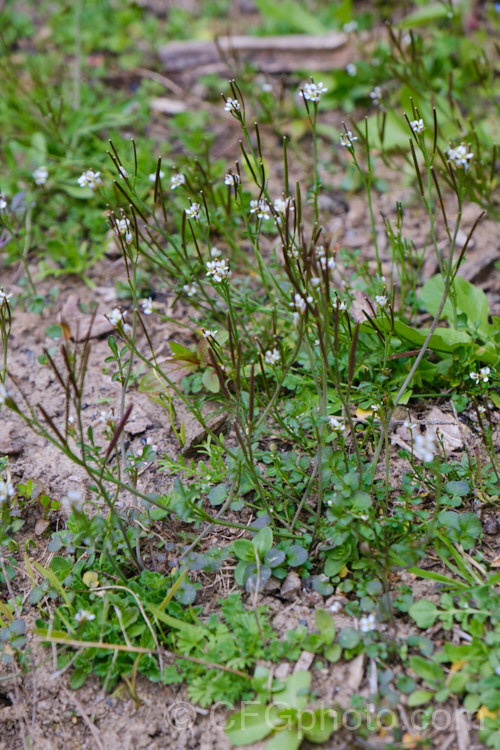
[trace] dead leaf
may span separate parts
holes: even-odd
[[[38,519],[35,525],[35,533],[37,536],[41,536],[51,523],[46,519]]]

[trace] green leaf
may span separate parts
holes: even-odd
[[[287,552],[288,563],[290,567],[298,567],[304,564],[307,560],[308,555],[306,550],[300,545],[295,544],[291,545]]]
[[[433,625],[439,613],[437,606],[433,603],[424,599],[413,604],[409,609],[409,613],[416,623],[418,627],[425,629]]]
[[[222,504],[226,500],[227,496],[227,486],[225,483],[221,483],[212,488],[209,493],[208,496],[209,501],[212,506],[217,506]]]
[[[233,548],[235,556],[240,560],[246,562],[255,562],[255,548],[250,540],[242,539],[238,539],[233,542]]]
[[[336,727],[336,719],[331,714],[330,709],[320,708],[313,712],[309,711],[302,712],[300,716],[299,726],[302,731],[305,738],[311,742],[318,744],[326,742]]]
[[[216,372],[211,368],[206,368],[203,373],[202,382],[205,388],[212,393],[218,393],[220,388],[220,382]]]
[[[252,702],[246,704],[243,710],[236,713],[229,717],[226,724],[225,732],[232,745],[239,746],[248,745],[261,740],[265,738],[279,722],[277,711],[269,710],[267,705],[263,703],[256,703]]]
[[[307,706],[309,692],[311,681],[311,674],[307,671],[301,670],[294,673],[287,678],[285,684],[284,689],[276,692],[274,703],[280,707],[287,706],[285,707],[301,710]]]
[[[427,3],[413,12],[405,16],[403,20],[399,22],[398,26],[402,29],[410,29],[446,18],[449,10],[448,5],[438,2],[434,3]]]
[[[297,726],[280,730],[268,741],[265,747],[265,750],[297,750],[302,742],[302,736],[298,731]]]
[[[432,691],[424,690],[417,690],[411,694],[408,698],[408,705],[411,707],[419,706],[428,702],[431,700],[434,694]]]
[[[273,535],[271,529],[267,526],[258,531],[258,532],[254,537],[252,541],[253,546],[258,552],[261,558],[272,548],[273,544]]]
[[[357,646],[360,641],[360,637],[358,632],[355,628],[351,627],[346,627],[341,629],[338,640],[340,647],[351,650]]]
[[[465,314],[469,325],[473,328],[477,328],[484,338],[492,334],[494,328],[488,323],[489,305],[485,293],[477,286],[459,276],[456,276],[453,287],[455,293],[457,312]],[[420,301],[431,315],[436,315],[444,290],[444,282],[443,277],[439,274],[430,279],[423,287],[420,294]],[[442,316],[450,321],[454,319],[453,305],[448,298],[442,310]]]
[[[315,619],[316,626],[321,634],[324,643],[328,645],[331,644],[335,636],[336,630],[332,615],[324,609],[320,608],[316,610]]]
[[[441,667],[436,663],[417,655],[415,655],[410,657],[409,661],[411,669],[431,687],[436,688],[442,687],[444,683],[444,673]]]
[[[324,656],[329,662],[333,663],[337,662],[340,658],[342,653],[342,648],[339,643],[334,643],[329,647],[324,650]]]

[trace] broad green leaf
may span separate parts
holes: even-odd
[[[244,539],[238,539],[233,542],[233,547],[234,553],[239,560],[246,562],[255,562],[255,549],[251,541]]]
[[[493,327],[488,323],[489,305],[485,293],[478,287],[459,276],[454,279],[453,289],[455,293],[457,312],[465,314],[469,324],[473,329],[478,323],[478,331],[485,337],[493,333]],[[441,275],[436,275],[425,283],[420,293],[420,300],[430,314],[436,315],[444,290],[444,282]],[[443,306],[442,317],[453,322],[453,307],[449,297]]]
[[[335,717],[331,715],[330,709],[320,708],[314,711],[301,712],[299,725],[306,739],[316,744],[326,742],[336,727],[337,723]]]
[[[335,643],[330,646],[324,650],[324,656],[329,662],[333,663],[337,662],[340,658],[342,653],[342,648],[339,643]]]
[[[267,526],[258,531],[258,533],[253,537],[252,543],[255,548],[259,553],[259,557],[263,557],[273,546],[273,535],[271,529]]]
[[[402,29],[408,29],[434,22],[441,19],[446,18],[449,11],[448,5],[439,2],[426,4],[406,16],[403,20],[398,23],[398,26]]]
[[[302,736],[297,727],[291,727],[280,730],[268,741],[265,747],[265,750],[297,750],[302,742]]]
[[[409,613],[416,623],[418,627],[425,629],[433,625],[439,613],[439,611],[435,604],[427,600],[423,599],[413,604],[409,609]]]
[[[359,632],[354,628],[349,626],[341,629],[338,640],[340,647],[351,650],[357,646],[360,640]]]
[[[225,732],[232,745],[239,746],[248,745],[263,739],[271,732],[273,728],[280,721],[277,717],[277,711],[269,710],[269,707],[263,703],[250,702],[245,704],[244,709],[234,714],[228,718],[225,729]]]
[[[436,663],[417,655],[415,655],[410,657],[409,661],[411,669],[428,684],[431,688],[439,688],[443,686],[444,682],[444,673],[441,667]]]
[[[315,622],[325,644],[331,644],[335,636],[336,630],[332,615],[324,609],[320,608],[316,610],[315,618]]]
[[[417,690],[409,695],[408,700],[408,705],[411,707],[419,706],[428,702],[431,700],[434,694],[432,691],[424,690]]]
[[[283,690],[276,692],[274,702],[279,707],[287,707],[300,710],[304,709],[307,705],[309,692],[311,681],[311,674],[307,671],[301,670],[290,675],[286,680]]]

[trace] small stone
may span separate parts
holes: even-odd
[[[24,445],[23,441],[20,436],[16,432],[16,424],[12,421],[7,421],[2,425],[2,429],[0,433],[0,455],[13,456],[22,452]]]
[[[301,581],[299,575],[294,571],[290,571],[284,581],[281,587],[280,593],[281,597],[287,600],[292,600],[296,598],[300,593],[301,589]]]
[[[498,534],[500,529],[497,519],[492,516],[488,516],[482,520],[482,524],[485,534],[493,536]]]

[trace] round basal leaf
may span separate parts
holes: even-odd
[[[464,481],[450,481],[446,483],[445,488],[446,492],[452,495],[462,497],[466,496],[470,491],[470,486],[468,482]]]
[[[272,549],[265,555],[264,560],[265,564],[269,566],[270,568],[274,568],[280,565],[284,561],[286,557],[285,553],[282,550]]]
[[[342,654],[342,648],[339,643],[335,643],[330,646],[324,650],[324,656],[329,662],[333,663],[337,662],[340,658]]]
[[[302,546],[298,545],[291,545],[287,552],[287,556],[288,564],[292,567],[298,567],[304,564],[307,560],[308,555],[306,550]]]
[[[326,742],[336,727],[336,721],[334,717],[330,715],[330,709],[320,708],[313,712],[307,711],[302,712],[300,716],[299,726],[307,740],[316,744],[320,744]]]
[[[261,529],[269,525],[271,518],[266,514],[259,516],[250,524],[250,529]]]
[[[375,579],[369,582],[366,586],[366,594],[370,596],[374,596],[380,594],[383,588],[381,582]]]
[[[232,745],[237,746],[248,745],[259,741],[263,739],[272,731],[273,727],[272,717],[269,716],[268,707],[264,704],[257,704],[254,701],[246,706],[243,710],[234,714],[228,718],[225,729],[225,733]]]
[[[358,631],[352,627],[346,627],[341,629],[338,639],[338,643],[342,648],[352,650],[358,645],[360,641],[360,637]]]
[[[424,690],[417,690],[410,694],[408,698],[408,706],[413,707],[421,705],[429,702],[432,698],[434,694],[432,691]]]
[[[209,493],[208,496],[209,501],[212,506],[218,506],[223,504],[227,497],[227,486],[225,483],[221,483],[212,488]]]
[[[233,550],[236,557],[240,560],[248,562],[255,560],[255,549],[251,541],[244,539],[238,539],[233,542]]]
[[[182,605],[187,606],[195,602],[196,595],[196,590],[194,586],[189,583],[185,583],[174,595],[175,599]]]
[[[265,554],[271,550],[273,543],[273,535],[271,529],[267,526],[262,528],[261,528],[253,538],[252,543],[254,547],[259,553],[259,557],[263,557]]]
[[[420,628],[425,629],[431,627],[434,623],[439,613],[437,606],[433,603],[424,599],[413,604],[409,609],[409,613],[412,618]]]
[[[334,589],[329,580],[325,575],[321,574],[312,578],[312,584],[315,591],[323,596],[328,596],[332,594]]]

